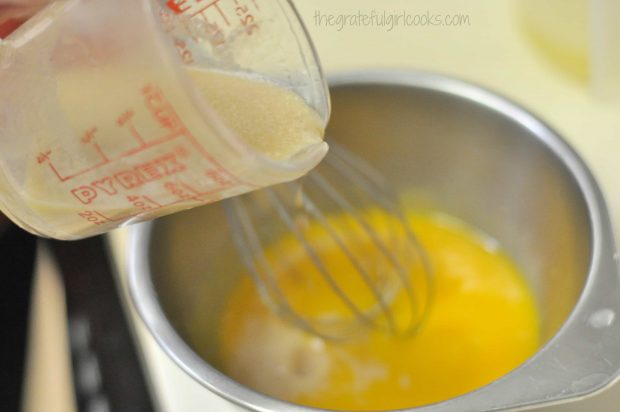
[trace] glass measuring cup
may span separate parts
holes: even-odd
[[[328,147],[321,139],[306,141],[288,155],[276,157],[247,143],[235,128],[235,123],[220,114],[212,96],[234,97],[238,118],[261,105],[260,94],[253,94],[247,85],[272,84],[285,95],[283,107],[302,102],[317,118],[308,124],[322,129],[329,115],[329,99],[318,60],[292,5],[287,0],[57,0],[0,43],[0,189],[0,210],[21,226],[38,235],[70,240],[101,233],[122,225],[167,214],[298,177],[320,162]],[[204,84],[217,91],[212,95],[201,93],[189,70],[208,69],[213,80]],[[266,107],[252,115],[269,119],[277,107]],[[246,75],[243,81],[232,81],[224,72]]]

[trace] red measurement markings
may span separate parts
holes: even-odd
[[[123,215],[118,215],[114,218],[107,217],[101,213],[99,212],[95,212],[99,215],[111,221],[116,222],[123,222],[135,217],[141,215],[145,212],[139,211],[141,212],[130,213]]]
[[[37,162],[38,164],[42,164],[50,160],[50,157],[53,151],[49,150],[48,151],[42,152],[37,156]]]
[[[211,190],[201,191],[190,185],[182,181],[170,181],[165,183],[164,186],[171,194],[175,196],[181,201],[195,200],[203,202],[208,199],[211,202],[221,199],[220,193],[229,188],[234,186],[231,182],[227,182],[227,184],[216,187]]]
[[[106,164],[109,163],[110,160],[109,159],[106,155],[101,148],[98,143],[93,143],[93,146],[102,159],[102,164]]]
[[[117,118],[117,125],[122,128],[127,127],[130,133],[137,143],[140,148],[146,146],[145,140],[137,130],[135,126],[132,121],[135,115],[135,111],[133,109],[129,109],[122,114]]]
[[[142,197],[148,202],[154,205],[156,209],[157,208],[161,208],[163,206],[154,200],[149,196],[143,195]]]
[[[178,38],[174,38],[174,44],[180,56],[185,64],[194,64],[194,57],[192,52],[189,48],[185,40]],[[212,30],[215,32],[219,29],[216,27]],[[193,36],[194,40],[199,40]]]
[[[135,148],[125,151],[115,158],[112,159],[107,156],[95,140],[98,129],[95,127],[88,130],[81,136],[82,143],[92,145],[94,149],[101,157],[102,161],[94,165],[68,175],[62,175],[50,159],[51,151],[41,152],[37,158],[38,164],[48,163],[50,168],[60,181],[63,182],[93,171],[112,162],[135,155],[143,151],[174,139],[184,135],[185,127],[183,123],[170,103],[165,97],[160,89],[153,85],[147,85],[142,87],[141,91],[145,99],[145,105],[155,120],[161,127],[169,131],[169,133],[148,143],[143,138],[132,124],[132,120],[135,115],[134,111],[130,109],[121,114],[116,120],[118,127],[128,127],[130,132],[138,144]]]
[[[210,169],[205,172],[205,175],[218,185],[223,188],[229,187],[234,185],[234,183],[229,177],[229,176],[218,169]]]
[[[205,18],[204,13],[212,9],[217,11],[219,15],[227,25],[230,25],[226,16],[219,5],[220,0],[169,0],[166,4],[167,8],[178,15],[183,14],[187,14],[193,17],[201,14]]]
[[[161,208],[161,205],[149,197],[144,195],[140,196],[132,195],[127,195],[127,199],[134,207],[143,211],[150,211]]]
[[[95,211],[84,211],[78,213],[78,216],[82,218],[95,225],[100,225],[108,223],[113,221]]]
[[[156,202],[154,202],[149,198],[143,195],[142,198],[146,198],[146,200],[154,203],[154,207],[147,209],[138,208],[139,211],[132,212],[121,215],[117,215],[113,217],[108,216],[99,211],[94,210],[81,212],[78,215],[96,225],[98,225],[113,222],[117,223],[120,222],[124,222],[132,218],[143,215],[147,212],[150,214],[164,207],[170,207],[184,202],[184,200],[177,200],[164,205],[160,205]]]
[[[175,15],[187,14],[191,17],[198,16],[206,23],[204,29],[210,37],[209,41],[216,46],[225,42],[225,36],[215,20],[223,20],[226,25],[230,26],[228,19],[218,4],[219,0],[214,1],[192,0],[171,0],[166,3],[167,8],[172,11]],[[175,45],[184,62],[189,65],[194,62],[193,54],[185,42],[179,39],[175,39]],[[170,33],[173,30],[175,25],[170,14],[163,9],[160,13],[160,17],[165,30]],[[206,14],[212,6],[216,13],[211,16],[211,20]],[[192,34],[194,41],[199,42],[203,40],[202,38]]]
[[[100,176],[89,184],[81,185],[69,191],[82,204],[89,205],[102,196],[114,196],[125,190],[131,190],[171,175],[184,172],[188,168],[180,159],[189,157],[193,153],[199,154],[212,165],[204,172],[218,187],[208,191],[200,191],[183,182],[179,182],[177,186],[166,187],[179,200],[166,204],[161,204],[148,196],[144,196],[135,207],[144,210],[155,210],[191,200],[204,201],[203,196],[208,196],[208,200],[221,197],[217,194],[235,185],[243,185],[253,189],[259,186],[242,181],[227,171],[200,143],[187,129],[162,92],[151,84],[141,89],[145,97],[145,104],[159,124],[172,132],[156,140],[148,142],[136,139],[141,146],[123,153],[114,160],[118,160],[181,137],[185,138],[190,146],[179,144],[172,151],[135,166],[108,175]],[[43,151],[36,157],[39,164],[48,163],[53,172],[63,182],[101,167],[102,163],[67,176],[62,176],[51,162],[52,151]],[[90,211],[88,215],[80,215],[85,219],[95,222],[99,221],[94,216],[116,222],[126,220],[138,214],[110,218],[96,211]],[[117,118],[118,126],[129,126],[134,115],[130,109]],[[91,129],[83,136],[84,142],[93,142],[96,131]]]
[[[62,175],[55,166],[52,161],[49,162],[49,166],[52,171],[61,182],[65,182],[72,179],[76,177],[90,172],[99,169],[99,168],[108,164],[112,161],[106,160],[94,165],[90,167],[83,169],[76,173],[68,175]]]
[[[134,148],[122,153],[117,157],[109,160],[81,170],[75,173],[68,175],[62,175],[50,160],[51,154],[51,150],[40,154],[37,158],[37,162],[40,164],[49,161],[49,166],[52,171],[61,182],[64,182],[96,170],[106,165],[125,158],[129,158],[139,153],[162,144],[181,137],[185,137],[185,134],[179,133],[173,133],[148,143],[141,147]]]
[[[225,14],[222,10],[219,4],[220,0],[193,0],[188,3],[189,9],[185,11],[193,17],[200,15],[204,20],[208,22],[207,12],[216,11],[214,12],[218,13],[213,16],[222,20],[226,25],[226,26],[230,26],[230,22]]]
[[[176,153],[170,153],[159,157],[156,159],[139,165],[134,167],[134,170],[140,173],[146,181],[160,180],[164,177],[183,172],[188,168],[183,162],[182,163]]]
[[[144,147],[147,145],[146,144],[143,138],[139,133],[133,124],[129,128],[132,135],[136,140],[139,143],[140,147]]]
[[[138,213],[134,213],[120,216],[112,217],[105,215],[102,212],[98,211],[91,211],[95,214],[101,218],[110,222],[121,222],[138,215]]]
[[[96,132],[97,134],[98,128],[94,127],[84,132],[81,138],[81,141],[86,144],[91,143],[94,139]]]
[[[127,158],[151,148],[158,146],[165,143],[181,137],[185,137],[185,134],[181,132],[176,132],[164,136],[158,139],[153,140],[147,143],[142,147],[133,148],[126,151],[120,154],[118,158],[119,159]]]
[[[240,22],[245,28],[246,34],[250,35],[259,28],[256,22],[256,18],[254,14],[250,10],[248,6],[244,1],[238,0],[234,0],[235,6],[235,13],[238,17]],[[256,3],[254,3],[255,7],[258,9]]]
[[[95,141],[95,137],[98,130],[95,126],[85,132],[81,137],[80,140],[83,144],[90,144],[102,160],[100,162],[92,166],[70,175],[62,175],[54,164],[51,158],[52,151],[43,152],[38,155],[37,160],[38,164],[47,163],[51,170],[60,181],[64,182],[77,176],[97,169],[111,162],[111,161],[100,147]]]
[[[176,14],[182,14],[188,10],[190,9],[190,5],[186,4],[188,0],[168,0],[166,4],[166,6]]]
[[[179,117],[171,103],[167,99],[161,89],[152,84],[147,84],[142,89],[142,93],[144,97],[146,107],[161,127],[170,131],[171,132],[180,132],[186,129],[182,121]]]
[[[178,199],[165,204],[160,204],[148,196],[127,196],[127,200],[133,203],[134,207],[139,210],[122,215],[111,217],[105,215],[101,212],[95,210],[82,212],[78,213],[79,216],[97,225],[103,224],[109,222],[122,222],[135,217],[143,215],[147,212],[152,215],[155,211],[185,203],[192,200],[199,202],[209,201],[211,203],[222,199],[221,191],[225,188],[219,188],[209,192],[200,192],[184,182],[166,182],[165,187]],[[204,200],[203,196],[210,196]]]
[[[170,32],[174,29],[174,22],[172,16],[169,12],[162,8],[161,8],[159,13],[162,26],[165,32],[169,33]],[[174,10],[173,10],[175,14],[181,14],[179,13],[178,13]]]
[[[117,119],[117,124],[120,128],[126,124],[131,120],[132,120],[135,115],[135,111],[132,109],[128,109],[120,115]]]
[[[148,183],[185,171],[188,167],[179,160],[175,153],[168,153],[152,160],[131,168],[121,170],[93,181],[89,184],[83,184],[70,190],[70,193],[81,203],[87,205],[91,204],[98,198],[102,196],[115,196],[122,190],[136,189],[143,186]]]
[[[199,191],[186,184],[182,182],[164,182],[164,188],[177,198],[182,201],[196,199],[201,195]]]
[[[81,138],[81,142],[85,144],[90,144],[95,150],[101,158],[103,163],[104,164],[109,162],[109,159],[95,140],[96,135],[98,131],[97,127],[94,127],[84,132]]]
[[[209,41],[214,47],[222,45],[226,42],[226,36],[220,27],[215,23],[206,22],[205,31],[210,35]],[[202,41],[199,37],[193,36],[194,40],[198,42]]]

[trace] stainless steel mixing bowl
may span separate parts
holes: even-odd
[[[606,387],[618,377],[620,366],[620,280],[608,214],[599,188],[583,161],[553,130],[519,106],[482,88],[454,79],[426,73],[381,71],[350,74],[332,79],[333,113],[328,135],[369,161],[420,207],[433,207],[453,214],[495,236],[523,270],[535,292],[542,319],[544,346],[522,366],[482,389],[447,401],[415,409],[419,412],[499,411],[559,402],[586,396]],[[176,363],[205,387],[244,408],[257,411],[313,411],[259,394],[241,385],[218,371],[216,331],[218,316],[228,293],[242,271],[221,206],[215,204],[131,228],[130,288],[136,308],[156,339]]]

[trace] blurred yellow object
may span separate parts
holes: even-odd
[[[520,14],[524,29],[528,36],[554,64],[586,85],[595,96],[605,98],[620,98],[620,23],[620,3],[616,0],[519,0]]]
[[[242,383],[262,392],[296,403],[328,409],[369,410],[411,407],[444,400],[474,390],[502,376],[526,360],[539,346],[539,321],[533,297],[525,281],[512,262],[498,249],[496,244],[455,219],[438,213],[410,214],[409,218],[415,232],[429,256],[435,272],[435,293],[428,317],[417,334],[409,338],[400,338],[374,330],[361,338],[345,343],[329,342],[308,334],[278,318],[261,300],[249,277],[243,277],[230,299],[221,322],[220,339],[221,361],[224,371]],[[283,237],[265,251],[269,260],[286,259],[292,277],[303,278],[314,266],[307,254],[287,249],[287,238]],[[292,304],[301,295],[307,312],[324,308],[325,298],[319,291],[308,300],[309,293],[294,293],[301,287],[289,280],[280,284]],[[360,246],[367,252],[359,258],[371,259],[378,251]],[[347,267],[343,266],[341,275],[346,278]],[[335,216],[336,220],[346,220],[346,216]]]
[[[588,0],[521,0],[519,4],[520,13],[525,31],[532,40],[550,60],[583,82],[587,82],[590,75],[589,64],[589,24],[588,20],[589,16]]]

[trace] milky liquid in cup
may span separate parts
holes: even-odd
[[[253,184],[247,184],[228,170],[244,169],[244,161],[232,148],[234,143],[220,140],[216,146],[208,139],[221,139],[222,130],[228,129],[250,148],[270,159],[285,161],[301,151],[322,141],[325,126],[318,114],[293,92],[265,81],[240,75],[193,68],[187,68],[193,91],[201,95],[207,104],[201,107],[176,84],[161,84],[161,73],[149,77],[149,70],[111,66],[92,69],[71,70],[58,77],[55,99],[59,101],[62,112],[32,116],[30,134],[34,136],[34,157],[25,180],[23,195],[28,205],[40,219],[59,222],[56,236],[64,238],[78,237],[92,229],[92,225],[109,225],[111,229],[128,216],[142,220],[193,207],[260,187],[261,176],[252,175]],[[70,148],[65,136],[48,136],[44,130],[58,130],[45,125],[65,113],[72,128],[65,127],[68,137],[80,130],[83,134],[72,137],[74,144]],[[170,138],[165,132],[187,134],[179,137]],[[220,187],[211,199],[210,192],[212,186]],[[205,155],[212,169],[204,170]],[[123,85],[141,85],[140,88],[128,88]],[[144,149],[137,158],[133,152]],[[205,121],[205,112],[211,117]]]

